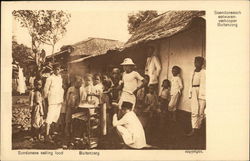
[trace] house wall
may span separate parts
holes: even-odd
[[[89,71],[89,68],[87,64],[80,62],[81,63],[77,63],[69,64],[68,66],[68,70],[69,74],[74,75],[78,75],[85,76],[83,75]]]
[[[159,88],[161,88],[161,84],[164,79],[168,79],[171,80],[172,76],[171,70],[174,65],[178,66],[182,69],[181,74],[183,81],[184,88],[179,102],[178,109],[190,112],[190,101],[188,97],[188,93],[190,84],[191,74],[194,69],[194,57],[199,56],[206,57],[205,46],[205,23],[199,21],[194,23],[186,30],[170,37],[161,40],[153,41],[147,44],[154,45],[158,50],[159,58],[161,62],[162,68],[159,78]],[[137,71],[143,75],[147,56],[146,55],[146,44],[142,45],[137,45],[134,47],[119,53],[112,55],[106,55],[94,58],[80,63],[72,64],[69,71],[71,72],[84,74],[88,72],[95,73],[106,72],[108,66],[117,67],[121,68],[120,64],[126,57],[130,57],[134,62],[137,66]]]
[[[172,76],[171,70],[174,65],[176,65],[180,67],[182,71],[181,72],[181,76],[183,80],[184,89],[183,90],[178,107],[179,109],[190,112],[191,111],[190,104],[190,100],[188,97],[188,93],[190,85],[191,78],[191,74],[194,69],[194,57],[199,56],[205,56],[205,36],[204,38],[205,33],[205,29],[200,27],[199,25],[196,25],[187,30],[167,39],[165,39],[161,41],[159,49],[160,49],[159,55],[162,62],[162,69],[159,80],[160,80],[160,84],[164,79],[168,78],[167,79],[171,80]]]

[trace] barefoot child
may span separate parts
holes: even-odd
[[[77,76],[74,82],[71,87],[67,90],[66,97],[66,136],[71,136],[71,131],[72,125],[71,127],[72,121],[72,115],[74,111],[78,106],[80,97],[79,94],[79,89],[81,85],[81,78]]]
[[[159,95],[159,104],[161,111],[165,112],[168,107],[169,99],[170,101],[170,81],[168,79],[164,79],[166,80],[163,80],[162,84],[162,88]]]
[[[149,85],[148,90],[148,92],[145,97],[144,108],[145,108],[143,112],[144,112],[143,117],[145,117],[144,124],[146,132],[152,134],[154,130],[155,132],[155,127],[158,126],[158,120],[157,118],[159,113],[158,112],[157,106],[158,102],[157,97],[155,90],[156,90],[154,86],[153,85]]]
[[[149,85],[148,90],[148,92],[145,97],[145,103],[144,101],[145,108],[144,112],[148,112],[153,113],[151,112],[156,111],[157,107],[157,97],[155,93],[155,89],[153,85]]]
[[[148,94],[148,89],[149,77],[150,76],[146,75],[144,77],[146,84],[144,87],[139,90],[138,90],[137,94],[136,107],[136,112],[137,114],[141,112],[139,111],[142,111],[144,106],[144,102],[147,92]]]
[[[40,79],[35,79],[34,82],[34,90],[32,91],[31,98],[31,104],[32,108],[31,117],[32,132],[34,137],[34,139],[40,139],[41,135],[41,128],[43,124],[44,121],[43,118],[44,113],[43,108],[43,100],[41,90],[42,92],[42,80]]]
[[[180,96],[182,91],[183,87],[182,81],[179,75],[181,70],[180,67],[177,66],[173,66],[172,71],[173,76],[171,82],[171,88],[170,92],[171,98],[169,104],[168,109],[170,112],[170,118],[174,121],[176,121],[176,111],[179,99]]]

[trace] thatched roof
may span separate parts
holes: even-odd
[[[122,47],[124,43],[121,42],[117,40],[106,39],[102,38],[87,38],[89,39],[71,45],[74,49],[70,56],[89,55],[99,55],[104,54],[109,50],[113,50]]]
[[[147,22],[143,23],[135,32],[131,37],[125,44],[124,48],[130,47],[139,43],[146,42],[151,40],[155,40],[171,36],[187,28],[191,22],[193,18],[203,16],[205,15],[205,11],[168,11]]]

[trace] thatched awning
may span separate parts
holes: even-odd
[[[74,49],[74,50],[70,55],[70,56],[89,55],[100,55],[104,54],[109,50],[111,50],[116,49],[122,47],[124,43],[121,42],[117,40],[106,39],[102,38],[88,38],[88,39],[77,43],[72,45],[72,46]]]
[[[125,44],[124,48],[127,48],[132,46],[143,42],[147,42],[151,40],[155,40],[163,38],[169,37],[177,33],[186,29],[194,18],[197,17],[203,16],[205,15],[205,11],[169,11],[165,13],[164,13],[153,19],[148,22],[143,23],[135,32],[131,37]]]

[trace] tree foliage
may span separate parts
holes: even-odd
[[[33,56],[31,48],[28,47],[22,44],[18,44],[15,40],[12,40],[12,55],[13,59],[17,61],[22,67],[25,67],[27,64],[27,60],[31,59],[31,60],[33,59],[34,61],[34,54]]]
[[[52,10],[17,10],[13,11],[13,16],[20,22],[21,26],[27,28],[32,39],[32,47],[33,51],[39,51],[40,44],[44,44],[52,46],[52,54],[54,51],[54,47],[57,42],[63,37],[67,30],[66,29],[66,25],[69,23],[71,15],[68,13],[64,11]]]
[[[148,10],[146,11],[140,11],[136,13],[130,13],[128,16],[128,30],[130,34],[133,34],[138,27],[143,23],[148,21],[158,16],[158,15],[157,11],[152,10]]]

